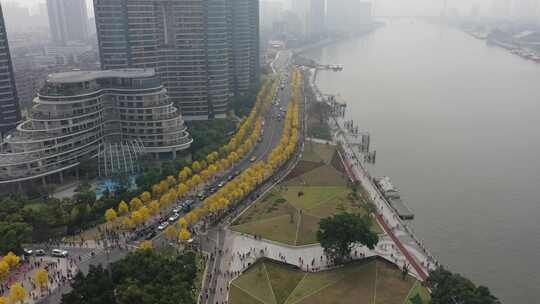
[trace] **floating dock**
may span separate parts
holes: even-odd
[[[375,178],[373,179],[376,185],[398,215],[402,220],[414,220],[414,214],[407,206],[402,200],[397,189],[392,184],[389,177],[386,176],[381,178]]]

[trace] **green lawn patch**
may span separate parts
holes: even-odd
[[[236,286],[246,293],[264,303],[271,304],[275,304],[275,300],[274,297],[265,267],[264,263],[257,263],[250,268],[241,276],[231,283]]]
[[[281,196],[277,192],[272,192],[262,199],[256,202],[248,209],[237,219],[235,221],[232,225],[239,225],[260,220],[268,219],[284,215],[288,215],[292,213],[296,213],[296,208],[289,203]]]
[[[338,187],[336,186],[346,187],[348,181],[346,176],[331,166],[325,165],[314,169],[301,175],[297,176],[293,179],[287,180],[286,185],[293,186],[313,186],[317,187],[324,186],[331,186]]]
[[[303,212],[300,217],[300,223],[298,231],[295,245],[299,246],[302,245],[314,244],[318,243],[316,235],[319,228],[319,224],[320,218],[312,216]]]
[[[232,230],[243,233],[255,235],[260,235],[264,238],[275,241],[293,245],[295,244],[298,219],[298,214],[293,214],[291,223],[291,215],[284,215],[268,219],[261,220],[231,227]]]
[[[322,271],[324,272],[312,273],[307,273],[300,283],[296,287],[287,300],[286,304],[296,303],[318,291],[330,286],[341,280],[344,276],[344,273],[341,271]]]
[[[306,142],[305,147],[304,154],[302,159],[306,160],[317,159],[321,160],[326,163],[330,162],[336,150],[336,146],[332,145],[321,144],[312,142]]]
[[[353,263],[339,270],[343,273],[343,278],[337,282],[319,291],[308,297],[296,303],[303,304],[345,304],[368,303],[372,303],[374,289],[376,260],[369,263]]]
[[[337,269],[315,273],[306,273],[288,265],[268,260],[261,260],[237,279],[233,281],[231,291],[229,295],[229,303],[236,304],[255,303],[298,304],[355,304],[359,303],[416,304],[415,302],[409,302],[410,297],[425,290],[413,277],[407,277],[405,281],[401,279],[401,272],[399,268],[381,259],[374,258],[348,264]],[[263,286],[268,282],[272,288]]]
[[[331,199],[349,191],[346,187],[305,187],[291,186],[281,193],[281,194],[286,200],[294,206],[299,209],[308,209],[313,208],[319,204],[327,201]]]
[[[324,166],[324,163],[301,160],[298,163],[295,167],[287,176],[285,180],[288,180],[293,179],[296,177],[304,174],[319,167]]]
[[[304,278],[305,274],[301,271],[296,269],[288,268],[284,265],[272,262],[273,261],[265,261],[265,265],[276,300],[277,304],[283,304],[290,294],[302,279]]]
[[[407,297],[415,281],[412,277],[408,276],[403,281],[401,271],[397,266],[382,260],[377,263],[376,297],[376,301],[375,304],[384,304],[403,303]]]
[[[253,297],[233,284],[230,286],[229,297],[234,300],[234,304],[264,304],[264,302],[257,299]]]

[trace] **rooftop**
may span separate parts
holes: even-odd
[[[138,69],[134,68],[132,69],[104,70],[92,71],[74,71],[50,74],[47,78],[47,83],[78,83],[86,81],[89,81],[101,78],[130,78],[151,77],[155,76],[155,70],[152,68],[145,69],[141,68]]]

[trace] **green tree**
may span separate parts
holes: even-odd
[[[28,243],[32,241],[32,228],[29,224],[25,223],[16,223],[0,222],[0,255],[3,255],[10,251],[21,252],[21,244]]]
[[[112,264],[112,280],[104,269],[100,266],[91,266],[89,273],[85,276],[79,273],[72,284],[73,290],[62,298],[62,304],[170,304],[176,303],[189,304],[196,304],[196,296],[193,291],[197,272],[196,258],[192,252],[178,255],[169,255],[151,250],[138,250],[129,254],[123,259]]]
[[[455,274],[441,267],[432,271],[431,271],[426,282],[430,286],[432,291],[431,298],[431,304],[451,304],[455,303],[474,304],[500,304],[500,301],[493,295],[487,287],[481,286],[477,286],[470,280],[458,274]]]
[[[72,291],[62,296],[61,304],[116,304],[114,293],[114,286],[106,270],[99,264],[98,266],[90,265],[89,271],[86,276],[79,272],[74,278],[72,285]]]
[[[378,235],[370,230],[372,222],[370,217],[357,214],[342,212],[330,217],[321,219],[319,225],[319,229],[317,233],[317,238],[324,250],[326,255],[330,257],[334,262],[339,263],[344,262],[350,255],[351,250],[355,243],[359,243],[371,249],[374,249],[379,240]]]

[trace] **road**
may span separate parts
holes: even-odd
[[[201,244],[203,251],[207,252],[211,257],[207,268],[208,274],[203,285],[203,290],[201,294],[201,303],[224,303],[227,298],[227,288],[230,277],[223,272],[229,271],[233,256],[230,250],[230,240],[227,236],[227,227],[229,223],[236,215],[247,207],[258,197],[273,187],[276,181],[285,176],[294,166],[297,158],[293,158],[291,161],[275,172],[273,178],[255,190],[253,194],[242,202],[242,205],[238,206],[235,213],[222,220],[217,226],[209,229],[206,238],[202,238]],[[262,142],[252,153],[259,159],[265,158],[279,142],[283,128],[283,121],[275,118],[275,114],[277,110],[275,106],[266,118],[265,130]],[[285,87],[279,91],[277,100],[280,100],[279,107],[286,109],[292,94],[291,81],[291,68],[292,52],[288,51],[282,51],[277,55],[273,65],[277,74],[288,77],[284,80]],[[301,143],[304,139],[300,138]]]
[[[225,181],[228,175],[236,171],[242,171],[247,169],[252,163],[250,159],[254,156],[258,160],[262,160],[266,158],[272,150],[280,141],[284,123],[283,119],[279,120],[275,116],[280,113],[280,108],[286,111],[291,94],[290,86],[287,85],[283,90],[279,89],[276,99],[279,103],[278,105],[272,105],[265,117],[265,123],[261,137],[262,139],[246,157],[238,163],[224,175],[205,187],[205,189],[214,187],[221,182]],[[273,77],[283,76],[287,76],[284,83],[289,84],[291,80],[291,75],[290,66],[292,58],[292,53],[288,51],[282,51],[280,55],[275,58],[274,65],[276,68],[276,73]],[[161,231],[152,239],[155,246],[164,246],[169,242]],[[203,206],[199,199],[195,204],[194,208]]]
[[[289,51],[281,51],[274,61],[272,66],[274,67],[274,77],[283,77],[286,85],[284,89],[279,89],[277,97],[274,101],[278,101],[278,105],[272,105],[265,118],[265,123],[261,137],[261,140],[247,156],[226,173],[212,183],[206,186],[206,189],[214,187],[221,182],[226,180],[229,175],[236,171],[242,171],[248,168],[252,163],[250,159],[254,156],[258,161],[266,158],[272,150],[279,143],[284,123],[284,119],[278,119],[277,115],[281,113],[281,109],[286,110],[291,94],[290,81],[291,83],[291,67],[292,53]],[[101,246],[95,244],[88,247],[68,246],[59,246],[54,248],[67,250],[70,254],[70,258],[75,260],[78,267],[83,273],[87,273],[90,265],[96,265],[101,264],[105,266],[110,262],[116,261],[124,257],[128,252],[127,250],[113,249],[105,249]],[[222,224],[216,227],[209,229],[204,239],[209,240],[201,242],[201,248],[206,252],[211,253],[217,248],[223,248],[225,240]],[[60,303],[62,295],[70,291],[70,287],[67,285],[56,289],[50,296],[48,296],[37,303]],[[169,242],[162,231],[151,238],[155,247],[167,246]],[[214,262],[208,271],[213,272],[221,262],[214,260]],[[139,236],[131,242],[133,243],[137,242],[145,238],[149,234]],[[28,248],[33,249],[45,248],[40,245],[35,245]],[[194,207],[198,207],[202,205],[201,201],[197,200]],[[150,226],[149,231],[156,229],[157,223]]]

